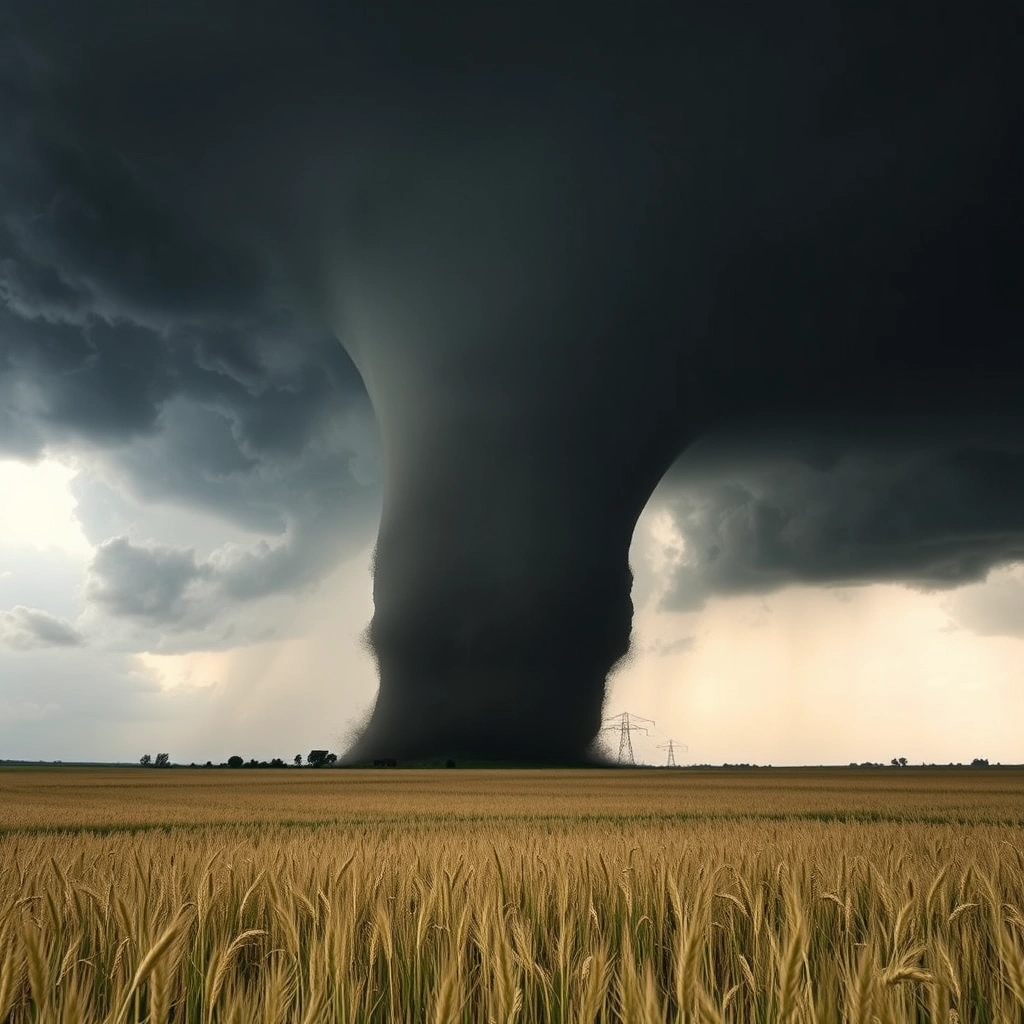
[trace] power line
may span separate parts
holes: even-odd
[[[624,712],[618,715],[606,720],[601,731],[619,731],[619,742],[618,763],[623,764],[636,765],[631,738],[632,731],[642,732],[646,735],[650,735],[645,725],[635,724],[641,722],[654,726],[654,720]]]
[[[667,750],[667,755],[666,766],[671,767],[678,767],[675,755],[675,751],[677,746],[673,740],[669,739],[667,743],[658,745],[658,749],[663,749]],[[683,744],[678,744],[678,748],[685,753],[688,749],[687,745]]]

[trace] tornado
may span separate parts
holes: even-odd
[[[465,412],[429,405],[419,409],[415,431],[388,443],[383,512],[374,563],[374,613],[369,635],[379,668],[380,690],[371,720],[350,758],[442,756],[503,761],[571,762],[583,760],[600,723],[605,681],[614,664],[628,652],[632,613],[627,553],[635,519],[667,464],[654,447],[624,468],[636,431],[623,438],[614,419],[594,429],[597,410],[573,422],[562,409],[538,408],[525,400],[517,412]],[[447,469],[439,474],[423,459],[443,451]],[[384,427],[394,413],[386,400],[377,406]],[[626,474],[609,487],[609,472]]]
[[[382,518],[374,561],[374,614],[368,634],[379,666],[380,692],[366,731],[348,755],[350,759],[450,757],[509,762],[582,762],[600,724],[606,677],[629,647],[632,612],[628,550],[636,517],[677,450],[634,420],[636,401],[600,391],[546,404],[526,390],[492,402],[425,397],[418,402],[377,391],[374,399],[384,438],[386,470]]]
[[[373,566],[374,612],[367,635],[379,668],[380,690],[367,728],[346,756],[349,762],[448,758],[505,763],[579,763],[588,759],[600,724],[607,676],[629,649],[632,613],[628,551],[637,517],[687,437],[686,401],[665,300],[650,303],[645,233],[618,214],[611,181],[622,182],[625,165],[610,176],[584,172],[579,155],[553,137],[535,141],[521,176],[509,175],[506,155],[474,149],[465,156],[473,181],[447,169],[432,178],[429,159],[416,158],[419,203],[396,217],[389,192],[377,201],[363,197],[358,224],[341,231],[350,243],[334,274],[334,327],[363,375],[379,424],[384,463],[383,507]],[[605,246],[592,248],[593,224],[607,233]]]
[[[628,552],[636,520],[659,480],[692,441],[717,431],[799,449],[819,436],[895,440],[976,415],[1019,375],[1018,361],[1001,341],[1013,301],[992,261],[1012,248],[1015,229],[1000,208],[1020,159],[992,161],[1009,139],[1009,121],[991,111],[1000,91],[967,46],[949,66],[931,63],[955,29],[908,11],[891,51],[880,61],[872,23],[841,31],[825,12],[805,4],[801,18],[762,24],[746,9],[742,32],[724,15],[674,17],[668,6],[638,25],[561,22],[562,49],[532,37],[459,51],[453,89],[437,91],[435,80],[375,111],[373,139],[346,150],[323,250],[320,290],[327,319],[363,376],[380,428],[384,462],[383,508],[373,567],[374,614],[367,635],[379,668],[378,698],[364,731],[345,756],[349,762],[451,758],[494,762],[577,763],[590,758],[609,674],[629,650],[632,613]],[[977,52],[1004,53],[1003,39],[980,26]],[[836,72],[851,47],[863,57],[853,73]],[[933,90],[891,74],[915,66]]]

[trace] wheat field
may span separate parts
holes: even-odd
[[[0,770],[0,1022],[236,1022],[654,1022],[1024,1022],[1024,772],[1013,769],[688,771],[92,770]]]

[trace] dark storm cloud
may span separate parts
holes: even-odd
[[[218,251],[215,242],[198,231],[187,232],[169,212],[160,211],[115,160],[112,166],[91,166],[75,151],[39,153],[36,161],[18,164],[24,179],[8,192],[3,245],[8,255],[0,265],[0,295],[14,313],[55,323],[85,324],[93,316],[112,322],[128,320],[159,330],[182,320],[226,323],[249,314],[255,296],[270,285],[265,271],[242,253]],[[64,191],[66,183],[74,182],[75,192]]]
[[[23,651],[51,647],[77,647],[83,643],[83,638],[69,622],[54,616],[44,611],[19,605],[9,610],[0,610],[0,643],[16,651]]]
[[[0,48],[0,116],[5,130],[0,152],[0,297],[19,316],[84,326],[96,318],[112,323],[128,321],[161,331],[183,323],[222,324],[250,321],[254,310],[271,302],[272,274],[261,252],[237,236],[217,232],[216,221],[190,205],[172,204],[167,193],[132,156],[129,138],[141,142],[149,127],[166,138],[165,126],[152,123],[154,112],[139,105],[146,83],[129,84],[138,50],[126,37],[121,61],[103,66],[104,41],[118,37],[117,17],[130,13],[114,4],[81,22],[70,6],[44,3],[38,8],[10,12],[11,25]],[[120,96],[105,95],[112,76],[119,79]]]
[[[181,327],[166,335],[129,323],[111,325],[98,320],[83,327],[27,321],[0,310],[0,337],[3,341],[0,383],[5,389],[9,414],[18,418],[37,445],[81,438],[98,443],[118,444],[158,430],[160,417],[170,399],[184,396],[218,411],[232,422],[238,445],[251,455],[296,455],[326,418],[348,411],[363,392],[351,364],[336,342],[282,316],[257,320],[245,330],[224,331],[213,325],[203,329]]]
[[[722,481],[675,508],[690,560],[677,595],[772,587],[797,579],[959,582],[1018,555],[1018,503],[1005,481],[1024,442],[1019,397],[1024,370],[1021,305],[1022,55],[1014,4],[719,4],[457,5],[442,19],[423,5],[228,4],[83,5],[41,0],[8,15],[0,74],[0,283],[5,445],[22,455],[60,438],[118,447],[110,463],[139,497],[181,500],[286,538],[293,562],[268,552],[223,565],[150,554],[110,565],[110,606],[134,615],[129,582],[152,571],[155,609],[172,619],[202,587],[243,595],[306,580],[305,538],[351,508],[362,474],[358,445],[330,396],[357,393],[340,360],[318,345],[329,325],[359,365],[382,430],[384,475],[371,636],[382,676],[378,707],[353,757],[456,753],[548,759],[580,756],[599,724],[605,674],[630,645],[628,546],[637,513],[680,451],[700,437],[765,437],[769,467],[804,458],[826,476]],[[921,491],[953,502],[939,512]]]
[[[5,335],[7,408],[17,426],[4,439],[13,455],[37,453],[46,445],[90,455],[74,484],[79,518],[91,542],[100,543],[130,527],[132,518],[122,514],[125,500],[205,512],[241,529],[273,538],[245,554],[241,539],[229,572],[196,562],[187,553],[115,544],[101,547],[94,564],[87,596],[108,614],[168,630],[199,629],[239,603],[309,585],[328,573],[340,558],[369,542],[377,502],[375,479],[376,442],[363,392],[347,357],[334,339],[317,338],[299,324],[264,323],[247,335],[218,332],[159,336],[140,326],[93,324],[87,329],[33,323]]]
[[[21,458],[38,456],[45,447],[102,453],[103,475],[136,501],[169,503],[210,512],[248,530],[292,538],[282,550],[314,544],[301,538],[306,525],[333,519],[335,532],[363,544],[372,528],[375,444],[359,378],[338,342],[288,294],[269,254],[225,208],[247,182],[233,153],[226,187],[208,207],[195,192],[184,194],[177,175],[192,169],[209,182],[212,174],[199,124],[208,97],[199,82],[179,137],[173,128],[180,82],[171,86],[177,57],[164,46],[176,30],[181,44],[205,45],[191,30],[188,11],[153,10],[151,23],[114,4],[83,20],[73,5],[45,4],[39,9],[6,10],[0,54],[0,425],[0,450]],[[111,491],[101,478],[87,476],[76,483],[82,519],[94,543],[110,535],[104,513]],[[255,34],[253,61],[275,37]],[[281,580],[308,575],[295,567],[275,570]],[[197,59],[194,72],[201,78],[214,70]],[[251,63],[250,85],[266,71]],[[241,51],[245,33],[230,32]],[[215,31],[216,16],[201,19]],[[330,552],[346,549],[331,539]]]
[[[879,581],[904,582],[927,589],[951,588],[981,580],[996,566],[1024,559],[1024,451],[965,449],[914,455],[872,452],[850,455],[825,470],[797,462],[736,469],[732,479],[706,480],[687,489],[682,465],[659,491],[658,502],[669,512],[682,541],[663,607],[693,611],[711,595],[766,592],[791,584],[853,584]]]
[[[372,511],[374,497],[365,492],[373,480],[376,441],[368,425],[371,415],[339,345],[332,341],[327,344],[303,346],[300,366],[264,369],[257,380],[246,384],[222,372],[204,371],[162,402],[148,431],[142,431],[107,456],[108,470],[135,499],[144,502],[156,501],[206,510],[253,531],[282,533],[288,520],[308,521],[330,510],[341,527],[347,507],[353,527]]]

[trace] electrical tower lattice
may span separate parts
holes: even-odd
[[[667,750],[667,754],[666,767],[678,767],[675,755],[676,745],[672,739],[669,739],[667,743],[658,745],[658,749],[662,749]],[[684,752],[689,749],[684,743],[677,746]]]
[[[601,731],[619,731],[619,738],[618,764],[636,765],[631,736],[632,731],[642,732],[648,736],[648,730],[644,725],[634,724],[641,722],[654,725],[654,721],[643,717],[624,712],[605,721]]]

